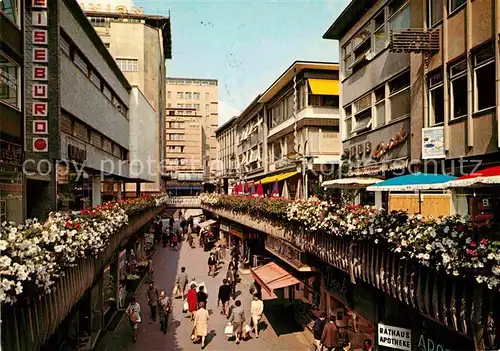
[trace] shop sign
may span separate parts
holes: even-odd
[[[32,63],[31,72],[28,71],[25,76],[27,81],[27,91],[31,98],[26,109],[27,113],[27,120],[31,121],[31,133],[26,129],[25,133],[30,134],[29,137],[32,141],[31,149],[33,152],[42,153],[48,152],[48,94],[48,60],[49,56],[48,43],[48,0],[31,0],[31,6],[27,6],[26,14],[31,25],[31,35],[26,36],[32,40],[27,40],[28,51],[26,55]]]
[[[83,3],[79,3],[80,7],[85,11],[102,12],[113,13],[117,13],[144,14],[144,11],[142,7],[138,8],[132,6],[129,10],[125,5],[117,5],[113,7],[109,4],[89,3],[87,4]]]
[[[74,145],[70,144],[68,144],[68,151],[67,149],[68,160],[76,161],[77,162],[83,164],[86,160],[86,149],[84,148],[80,148]]]
[[[386,325],[379,322],[378,327],[378,345],[400,350],[411,351],[411,330],[409,329]]]
[[[0,163],[15,165],[22,165],[22,146],[17,144],[11,143],[0,139]]]
[[[444,158],[446,157],[444,139],[444,128],[442,125],[441,127],[423,128],[422,131],[422,159],[433,159]]]
[[[267,236],[265,243],[265,249],[270,252],[281,258],[294,262],[298,267],[294,267],[299,269],[302,265],[301,258],[303,252],[296,248],[292,245],[286,242],[279,239],[273,237]]]
[[[420,335],[418,346],[418,350],[421,351],[449,351],[448,349],[443,346],[443,345],[436,342],[430,338],[426,338],[424,335]]]

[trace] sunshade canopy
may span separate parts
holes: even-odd
[[[312,94],[317,95],[339,95],[339,80],[317,79],[312,79],[308,79]]]
[[[376,184],[382,182],[382,180],[377,178],[369,178],[356,177],[352,178],[345,178],[330,180],[323,182],[321,186],[329,188],[352,189],[362,189],[367,187],[370,185]]]
[[[500,184],[500,166],[495,166],[493,167],[485,168],[485,169],[462,176],[454,180],[447,183],[447,187],[451,188],[464,187],[478,187],[491,185]]]
[[[453,176],[436,174],[418,173],[406,175],[392,178],[368,187],[366,190],[371,191],[405,191],[428,190],[442,190],[446,188],[446,183],[457,178]]]
[[[255,268],[251,268],[251,273],[257,283],[266,291],[269,296],[276,297],[273,290],[295,285],[301,282],[292,276],[291,274],[274,262],[271,262],[264,265]]]
[[[274,182],[283,180],[291,177],[297,173],[296,171],[292,171],[290,172],[282,173],[280,174],[267,177],[266,177],[259,181],[255,182],[255,184],[265,184],[272,183]]]

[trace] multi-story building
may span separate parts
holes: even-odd
[[[24,7],[17,2],[0,2],[0,9],[0,222],[7,221],[21,222],[24,218],[23,195],[23,175],[22,170],[24,143],[24,99],[22,86],[24,79],[24,49],[23,45]]]
[[[237,116],[235,116],[218,128],[215,132],[217,140],[217,178],[219,181],[219,191],[224,193],[229,194],[232,187],[237,176],[237,161],[236,157],[237,145],[237,126],[236,124]]]
[[[163,164],[163,172],[167,179],[166,185],[169,192],[173,194],[182,195],[192,195],[201,191],[204,174],[202,135],[203,122],[204,116],[194,107],[183,108],[168,107],[167,111],[165,131],[165,158]]]
[[[267,143],[267,161],[264,167],[267,177],[261,181],[262,184],[271,183],[293,177],[288,183],[290,194],[299,192],[299,196],[307,196],[309,187],[314,182],[320,179],[322,174],[330,172],[340,162],[339,137],[339,64],[318,62],[296,61],[259,97],[258,103],[265,105],[263,115],[265,122],[264,137]],[[266,151],[263,147],[262,152]]]
[[[202,137],[200,141],[202,147],[204,175],[204,182],[214,184],[216,175],[217,145],[215,131],[218,127],[218,80],[207,79],[173,78],[167,77],[167,108],[178,109],[188,109],[195,108],[196,114],[201,115],[201,125]]]
[[[238,117],[237,124],[237,148],[236,152],[237,164],[237,176],[243,180],[252,180],[264,175],[267,170],[267,162],[266,158],[267,152],[267,144],[266,140],[267,126],[267,122],[264,117],[264,105],[258,102],[261,95],[258,95],[242,112]]]
[[[165,60],[171,58],[171,42],[170,17],[147,15],[136,9],[130,11],[120,8],[114,12],[108,7],[103,9],[99,6],[81,4],[90,22],[126,77],[130,84],[135,85],[139,88],[157,113],[157,126],[158,134],[156,138],[157,152],[152,159],[154,163],[155,181],[151,184],[146,183],[141,185],[141,192],[157,192],[162,190],[161,169],[161,164],[165,154],[164,137],[166,98],[166,73]],[[134,186],[128,185],[126,191],[135,191]]]

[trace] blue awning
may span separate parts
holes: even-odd
[[[428,190],[442,190],[446,188],[445,184],[449,181],[456,179],[456,177],[447,175],[420,173],[416,173],[414,174],[406,175],[392,178],[368,187],[366,191],[405,191]]]

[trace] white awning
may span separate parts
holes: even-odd
[[[208,220],[203,222],[198,225],[202,228],[203,228],[207,227],[213,224],[217,223],[217,221],[210,219]]]
[[[356,177],[352,178],[343,178],[332,180],[326,181],[322,183],[322,186],[326,188],[352,189],[363,189],[371,185],[381,182],[382,180],[377,178],[361,177]]]

